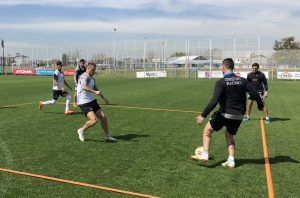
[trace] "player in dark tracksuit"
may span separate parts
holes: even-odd
[[[215,112],[210,120],[205,127],[203,133],[203,147],[198,147],[196,150],[196,155],[192,156],[192,160],[208,161],[209,157],[209,150],[211,139],[211,135],[213,131],[218,131],[225,126],[226,128],[225,137],[228,147],[229,156],[227,161],[221,165],[233,168],[235,167],[234,156],[234,138],[243,119],[246,109],[246,103],[247,99],[246,94],[247,92],[257,101],[258,107],[261,111],[263,108],[263,103],[258,93],[246,79],[238,76],[233,72],[234,66],[234,61],[230,58],[226,58],[228,59],[224,59],[220,67],[225,77],[216,82],[213,96],[211,100],[204,110],[197,118],[197,123],[202,124],[204,119],[208,116],[211,111],[215,108],[218,103],[220,104],[219,110]]]
[[[265,121],[268,125],[270,123],[270,119],[268,110],[264,99],[268,96],[268,85],[267,80],[264,74],[265,73],[260,72],[259,69],[259,65],[258,63],[254,63],[252,66],[252,72],[248,74],[247,79],[248,82],[252,84],[255,89],[259,92],[262,99],[264,103],[264,110],[266,117]],[[244,121],[246,121],[250,119],[251,109],[252,111],[252,106],[254,101],[252,97],[250,96],[249,95],[249,100],[248,107],[245,114]]]
[[[75,107],[76,109],[77,105],[77,87],[78,81],[81,75],[86,72],[85,60],[83,59],[81,59],[79,64],[80,65],[76,67],[74,77],[75,89],[74,100],[73,107]]]

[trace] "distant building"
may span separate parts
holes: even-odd
[[[166,63],[169,67],[185,67],[186,65],[189,67],[209,67],[210,65],[210,60],[202,56],[183,56],[179,57],[173,57],[169,59]],[[220,61],[214,60],[212,60],[212,65],[214,66],[218,65]]]
[[[17,66],[29,66],[30,64],[30,59],[29,57],[24,55],[20,53],[16,53],[16,56],[15,57],[11,57],[13,61],[12,64],[12,65]]]

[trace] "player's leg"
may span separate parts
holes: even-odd
[[[234,156],[235,154],[235,143],[234,136],[238,131],[239,128],[242,121],[243,120],[236,120],[226,119],[226,122],[225,127],[226,125],[225,137],[228,149],[228,154],[229,152],[228,158],[226,162],[222,163],[222,166],[227,167],[234,168],[235,166]]]
[[[86,115],[88,119],[88,120],[84,125],[82,128],[78,129],[78,132],[77,130],[79,137],[79,139],[82,141],[84,141],[84,132],[88,129],[93,126],[97,123],[97,118],[96,114],[92,111],[89,111]]]
[[[205,127],[203,133],[203,156],[207,158],[208,159],[209,155],[208,157],[210,146],[211,140],[211,136],[214,130],[213,129],[210,123],[211,122],[208,122]]]
[[[211,122],[208,122],[205,127],[203,131],[203,146],[198,147],[195,152],[195,155],[191,156],[191,159],[199,161],[202,161],[207,162],[209,158],[209,151],[211,140],[211,135],[214,130],[213,129],[210,123]]]
[[[223,163],[222,162],[222,166],[227,167],[234,168],[235,166],[234,156],[235,152],[235,144],[234,135],[233,135],[226,130],[225,134],[226,144],[227,142],[228,151],[229,155],[227,161]]]
[[[105,136],[105,140],[108,141],[117,141],[117,139],[113,137],[112,136],[109,132],[108,122],[107,118],[104,113],[101,109],[98,109],[95,114],[96,114],[97,118],[100,120],[103,131],[104,129]]]
[[[251,100],[248,100],[248,103],[245,116],[244,119],[244,121],[246,121],[250,119],[250,117],[252,109],[253,103],[255,101]]]
[[[267,102],[263,101],[264,105],[264,112],[266,116],[265,123],[268,124],[270,123],[270,118],[268,109],[266,105],[266,103]]]
[[[67,92],[63,92],[62,95],[64,97],[66,97],[66,101],[65,112],[66,115],[70,115],[73,114],[73,111],[70,110],[71,99],[71,95]]]
[[[45,101],[40,101],[39,104],[39,110],[42,110],[44,106],[51,105],[57,104],[56,103],[57,99],[58,101],[59,94],[57,90],[53,90],[53,95],[51,100]]]
[[[77,108],[78,107],[77,102],[77,87],[75,87],[74,99],[73,106],[75,108]]]

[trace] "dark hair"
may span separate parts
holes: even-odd
[[[84,59],[80,59],[80,63],[85,63],[85,60]]]
[[[257,63],[253,63],[252,65],[252,69],[253,67],[257,67],[259,70],[259,64]]]
[[[62,62],[61,61],[57,61],[56,64],[58,67],[59,65],[62,66]]]
[[[232,58],[227,58],[223,60],[222,64],[228,69],[234,70],[234,62]]]
[[[93,62],[88,62],[88,66],[92,66],[96,67],[96,64]]]

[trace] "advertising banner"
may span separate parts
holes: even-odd
[[[65,70],[63,71],[65,76],[73,76],[75,74],[75,70],[74,69],[72,70]]]
[[[165,71],[149,71],[145,72],[136,72],[136,77],[139,78],[154,78],[167,77],[167,72]]]
[[[278,79],[282,79],[293,80],[300,79],[300,72],[277,72],[277,77]]]
[[[52,76],[53,75],[55,70],[45,70],[40,69],[36,70],[36,75],[48,76]]]
[[[35,70],[33,69],[13,69],[13,74],[16,75],[26,75],[31,76],[35,75]]]
[[[210,71],[198,71],[198,78],[210,78]],[[223,73],[220,71],[212,71],[211,79],[212,78],[221,78],[223,77]],[[242,78],[247,78],[248,73],[251,73],[247,71],[236,71],[235,73],[239,76],[244,77]],[[262,71],[265,75],[268,80],[269,78],[269,72],[267,71]]]

